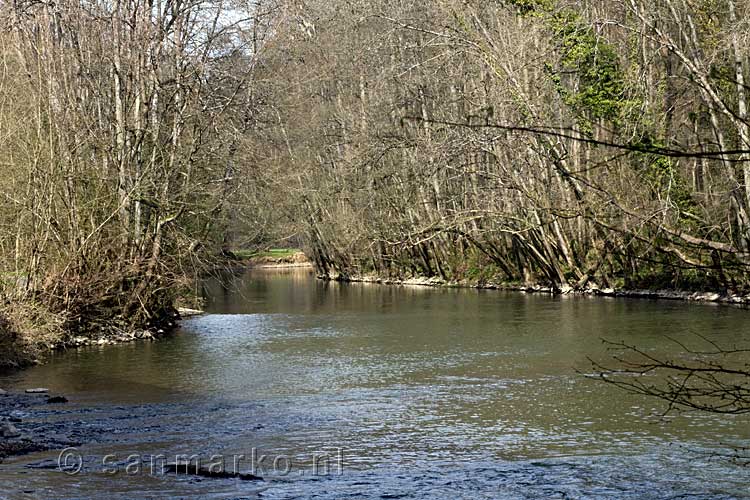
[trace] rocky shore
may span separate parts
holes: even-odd
[[[79,475],[101,475],[121,471],[127,474],[127,466],[134,467],[130,473],[169,477],[178,481],[231,480],[255,482],[264,480],[253,472],[249,456],[240,466],[228,461],[217,468],[213,459],[220,450],[212,441],[193,443],[189,453],[184,452],[183,440],[206,434],[206,416],[236,413],[241,422],[245,422],[248,408],[259,408],[255,403],[248,405],[220,399],[187,399],[183,401],[120,403],[105,402],[83,403],[80,394],[70,394],[70,402],[65,395],[52,393],[47,388],[17,388],[13,391],[0,389],[0,464],[21,474],[30,474],[34,471]],[[52,498],[31,486],[25,493],[45,498]],[[263,430],[263,425],[252,425],[250,432]],[[202,418],[190,418],[199,414]],[[178,437],[170,441],[170,435]]]
[[[65,396],[52,394],[45,388],[29,388],[22,392],[13,393],[0,389],[0,464],[4,458],[53,449],[59,449],[80,444],[82,431],[58,424],[55,428],[50,429],[48,425],[38,423],[33,415],[41,413],[46,414],[51,412],[45,405],[59,405],[69,402]],[[49,351],[80,347],[109,345],[139,341],[153,341],[165,335],[176,326],[179,319],[203,314],[199,309],[177,308],[178,315],[171,320],[163,323],[163,327],[150,330],[142,329],[130,331],[103,332],[101,338],[76,336],[54,345],[47,346]]]
[[[180,319],[203,314],[203,311],[189,308],[177,308],[177,315],[173,318],[162,322],[161,328],[128,330],[124,330],[113,333],[97,338],[79,336],[71,338],[61,345],[56,347],[59,349],[82,347],[96,345],[112,345],[143,340],[149,341],[158,339],[166,334],[177,326],[177,321]]]
[[[575,289],[569,286],[557,287],[538,285],[527,285],[487,282],[473,282],[468,280],[456,281],[450,281],[435,277],[416,277],[404,279],[395,279],[369,275],[364,276],[318,275],[319,279],[331,281],[369,283],[406,286],[488,289],[514,291],[531,294],[536,293],[555,295],[578,295],[673,300],[742,305],[750,305],[750,295],[739,295],[730,293],[685,291],[664,289],[658,290],[637,289],[633,290],[606,288],[591,286],[584,289]]]
[[[42,411],[47,412],[46,405],[58,405],[67,402],[67,398],[61,395],[50,395],[45,388],[34,388],[22,393],[10,393],[0,389],[0,464],[7,456],[15,456],[53,449],[62,449],[69,446],[76,446],[81,443],[71,433],[61,432],[57,429],[53,429],[53,424],[40,423],[33,415]]]

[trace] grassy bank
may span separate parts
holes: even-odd
[[[242,261],[246,265],[253,267],[276,267],[299,266],[309,266],[310,262],[303,252],[297,248],[272,248],[264,250],[250,250],[242,249],[232,251],[233,256]]]
[[[241,259],[269,258],[280,259],[286,259],[290,258],[296,254],[301,252],[301,250],[297,248],[271,248],[266,250],[237,249],[232,251],[234,255]]]

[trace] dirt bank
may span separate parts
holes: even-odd
[[[200,310],[181,308],[175,309],[152,321],[152,326],[145,328],[127,328],[124,323],[120,324],[114,319],[107,325],[80,335],[64,330],[56,319],[29,316],[28,308],[22,309],[6,309],[0,312],[0,373],[12,371],[43,362],[47,355],[54,351],[62,351],[67,349],[95,345],[110,345],[140,341],[153,341],[165,335],[174,329],[181,318],[202,314]]]

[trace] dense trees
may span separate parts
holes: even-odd
[[[680,0],[597,2],[538,0],[435,2],[309,2],[295,6],[281,23],[264,62],[278,122],[265,132],[271,160],[290,181],[284,183],[285,198],[308,232],[311,253],[322,273],[349,275],[372,273],[391,276],[416,275],[549,283],[559,288],[597,286],[706,288],[746,293],[750,180],[748,162],[746,4],[727,0],[694,4]]]
[[[599,2],[554,0],[309,2],[295,5],[280,24],[263,68],[274,107],[262,140],[272,177],[285,179],[274,199],[283,199],[286,212],[306,229],[310,253],[321,273],[333,277],[372,274],[384,277],[434,276],[449,280],[542,283],[564,290],[600,287],[701,289],[747,296],[750,258],[750,127],[747,108],[750,4],[731,0],[696,2],[677,0]],[[674,357],[657,357],[639,346],[612,342],[614,360],[592,362],[601,379],[637,393],[662,398],[673,408],[736,414],[748,412],[746,349],[716,346],[707,337],[698,348],[677,344]]]
[[[70,0],[55,2],[19,1],[0,4],[2,71],[0,77],[0,160],[4,177],[0,186],[0,257],[4,297],[13,305],[4,309],[20,330],[39,330],[40,324],[27,324],[31,317],[63,319],[62,332],[99,331],[99,323],[108,327],[141,327],[164,318],[195,262],[222,246],[231,203],[242,183],[244,165],[237,161],[238,145],[247,128],[244,116],[254,106],[251,81],[253,58],[270,26],[263,10],[237,2],[124,0],[83,2]]]
[[[750,255],[750,127],[748,120],[748,3],[734,0],[690,1],[454,0],[300,1],[268,0],[113,0],[41,2],[25,0],[1,4],[0,155],[4,175],[0,188],[0,258],[4,298],[15,306],[31,303],[35,311],[62,317],[69,331],[92,327],[92,317],[142,325],[162,316],[200,261],[230,247],[302,235],[320,272],[327,275],[434,276],[455,280],[545,283],[560,289],[598,287],[669,287],[745,293]]]

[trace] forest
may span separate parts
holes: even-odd
[[[338,279],[423,277],[470,284],[493,283],[543,285],[564,293],[600,288],[705,291],[742,298],[750,292],[750,122],[747,115],[750,71],[750,4],[734,0],[423,0],[326,1],[320,0],[16,0],[0,4],[0,163],[3,175],[0,184],[0,348],[12,353],[2,364],[18,366],[44,349],[64,345],[74,336],[107,337],[125,330],[159,328],[172,320],[175,303],[191,300],[200,276],[224,264],[235,250],[299,241],[321,276]]]

